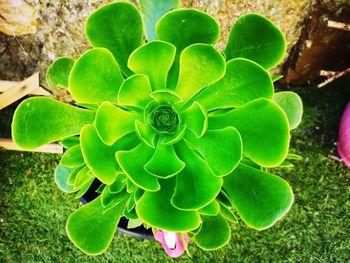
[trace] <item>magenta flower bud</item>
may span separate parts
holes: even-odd
[[[337,144],[337,150],[339,155],[344,163],[349,167],[350,167],[350,102],[349,102],[346,107],[341,119],[340,123],[338,139]]]
[[[155,239],[161,243],[166,253],[171,257],[177,257],[181,256],[184,252],[185,251],[185,247],[180,238],[179,233],[174,232],[170,232],[163,230],[158,229],[155,235]],[[189,242],[189,237],[185,234],[183,234],[184,240],[186,244],[186,247]]]

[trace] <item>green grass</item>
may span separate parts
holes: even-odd
[[[302,96],[305,106],[305,115],[300,128],[292,133],[291,151],[301,154],[305,159],[295,163],[295,168],[284,170],[273,170],[291,183],[295,194],[295,203],[285,218],[270,229],[260,232],[247,228],[241,221],[236,225],[232,225],[232,237],[230,243],[225,248],[212,252],[202,252],[193,243],[190,247],[192,259],[184,255],[176,261],[181,262],[350,262],[350,171],[340,162],[330,157],[337,155],[334,147],[339,119],[346,102],[350,99],[350,91],[346,87],[349,83],[342,82],[338,85],[319,90],[312,87],[298,88],[297,92]],[[88,257],[74,247],[65,234],[65,222],[69,214],[79,206],[79,202],[71,196],[60,192],[53,181],[53,171],[59,160],[57,155],[2,151],[0,155],[0,262],[169,262],[174,261],[166,256],[159,244],[150,240],[141,240],[117,233],[109,250],[99,257]],[[0,116],[0,124],[8,125],[9,121],[8,113]]]

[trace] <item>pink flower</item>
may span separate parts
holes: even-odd
[[[350,102],[349,102],[346,107],[341,119],[340,123],[338,140],[337,145],[337,150],[339,155],[342,159],[343,162],[349,167],[350,167]]]
[[[161,243],[166,253],[171,257],[177,257],[181,256],[184,252],[185,251],[185,247],[180,238],[179,233],[174,232],[170,232],[163,230],[158,229],[155,235],[155,239]],[[185,240],[186,245],[186,247],[189,242],[189,239],[187,235],[183,233],[184,242]]]

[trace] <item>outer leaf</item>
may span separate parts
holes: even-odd
[[[180,68],[178,84],[177,83],[176,91],[180,96],[185,101],[191,98],[195,95],[205,87],[213,83],[218,80],[224,75],[225,71],[225,64],[224,59],[222,56],[213,46],[205,44],[194,44],[183,50],[180,57]]]
[[[94,174],[92,173],[88,167],[89,166],[84,166],[84,168],[80,170],[77,174],[77,175],[76,179],[74,183],[74,187],[75,189],[79,189],[89,182],[90,180],[95,178]]]
[[[132,4],[124,2],[113,2],[115,3],[108,4],[98,9],[88,17],[85,27],[85,33],[90,43],[95,47],[105,47],[111,51],[121,68],[124,74],[130,75],[131,71],[127,67],[127,61],[129,56],[132,52],[134,50],[142,44],[143,32],[143,25],[141,17],[137,9]]]
[[[94,180],[94,178],[90,178],[89,181],[88,181],[83,185],[75,196],[75,197],[73,198],[78,199],[81,197],[88,191]]]
[[[288,91],[282,91],[284,92],[279,92],[274,95],[273,100],[274,101],[283,109],[287,116],[291,130],[297,128],[301,121],[303,112],[303,106],[302,101],[298,94]]]
[[[84,164],[74,169],[70,174],[68,178],[67,183],[74,186],[75,182],[77,178],[78,173],[87,166]]]
[[[153,192],[145,192],[139,201],[136,206],[136,211],[142,221],[153,227],[158,228],[169,231],[178,232],[187,232],[196,229],[200,224],[200,217],[196,211],[185,211],[179,210],[172,206],[170,202],[171,197],[175,186],[175,181],[174,177],[169,179],[160,181],[161,187],[159,191]]]
[[[65,138],[63,140],[59,141],[59,144],[63,146],[63,147],[68,149],[78,144],[80,144],[80,137],[76,136],[71,137]]]
[[[123,78],[118,65],[110,51],[104,48],[96,48],[88,51],[79,58],[74,65],[70,73],[69,84],[70,93],[74,99],[82,103],[99,103],[105,101],[109,101],[116,102],[118,91],[123,81]]]
[[[61,165],[72,168],[77,167],[83,164],[84,162],[84,161],[80,147],[80,145],[75,145],[67,150],[63,155],[60,162]]]
[[[174,61],[176,49],[173,45],[163,41],[151,41],[135,50],[130,56],[128,62],[128,67],[136,73],[144,74],[148,76],[153,90],[165,89],[167,84],[167,76],[170,69]]]
[[[208,118],[207,113],[199,103],[195,102],[189,108],[184,111],[183,111],[181,116],[188,129],[192,131],[196,136],[198,138],[200,138],[206,132],[208,124]]]
[[[216,216],[220,211],[220,205],[218,201],[214,200],[206,206],[198,210],[199,213],[203,215],[212,216]]]
[[[290,208],[293,202],[293,196],[292,189],[286,181],[279,177],[241,164],[233,173],[224,178],[224,186],[230,198],[242,219],[248,226],[258,230],[262,230],[270,227],[285,215]]]
[[[155,30],[157,21],[166,13],[172,9],[178,8],[180,5],[180,0],[155,1],[144,0],[140,0],[137,2],[139,2],[143,16],[144,25],[145,25],[146,36],[147,40],[154,40],[156,39],[156,35]]]
[[[249,60],[241,58],[237,58],[229,61],[226,66],[226,72],[223,78],[208,87],[194,99],[204,106],[208,111],[221,108],[234,107],[238,107],[258,98],[265,98],[272,99],[274,91],[272,82],[268,72],[258,64]]]
[[[159,39],[174,44],[179,53],[185,48],[195,43],[215,44],[219,37],[219,27],[215,19],[206,13],[193,9],[180,9],[167,12],[158,22],[156,26],[156,34]]]
[[[256,62],[265,68],[268,69],[278,64],[284,56],[286,48],[286,42],[283,33],[270,21],[261,15],[255,14],[248,14],[240,17],[236,22],[232,28],[230,33],[228,42],[224,52],[227,60],[239,57],[250,59]]]
[[[230,208],[225,205],[222,203],[220,203],[220,212],[223,217],[227,220],[231,222],[233,222],[237,223],[238,221],[235,215]]]
[[[109,185],[113,183],[117,176],[118,171],[119,167],[115,159],[115,153],[120,150],[124,150],[130,149],[135,146],[135,143],[137,143],[137,139],[135,135],[131,134],[121,139],[111,146],[105,145],[101,140],[97,133],[95,128],[91,125],[87,125],[82,128],[81,133],[81,147],[85,162],[89,168],[96,176],[100,181],[104,183]]]
[[[221,188],[222,184],[222,178],[213,175],[207,163],[198,155],[192,150],[188,146],[184,141],[182,141],[175,145],[176,152],[180,159],[184,161],[186,165],[184,169],[176,176],[176,185],[175,192],[171,200],[172,205],[178,209],[187,210],[196,210],[204,207],[214,200]]]
[[[73,59],[66,57],[60,57],[55,60],[50,66],[47,71],[46,76],[46,80],[49,86],[54,88],[57,87],[61,88],[68,89],[68,83],[69,75],[75,61]]]
[[[70,193],[74,192],[73,187],[73,185],[68,184],[68,179],[70,175],[73,171],[75,169],[70,168],[60,165],[58,165],[55,170],[54,176],[55,180],[55,182],[59,188],[59,189],[63,191],[63,192]]]
[[[192,9],[177,9],[169,12],[159,20],[156,26],[156,34],[159,40],[163,40],[176,46],[177,52],[174,63],[169,73],[167,87],[170,89],[175,89],[179,73],[179,55],[182,51],[182,50],[191,45],[196,43],[215,44],[219,37],[219,26],[214,18],[203,12]]]
[[[81,207],[68,217],[66,228],[68,236],[75,245],[85,253],[91,255],[97,255],[103,253],[108,247],[112,240],[126,201],[122,202],[113,208],[105,212],[105,210],[101,202],[101,197],[98,197],[97,199]]]
[[[117,161],[130,180],[136,185],[141,188],[147,191],[158,191],[160,187],[157,178],[147,172],[144,168],[144,166],[150,159],[154,151],[155,150],[144,144],[140,144],[140,145],[131,150],[127,151],[121,151],[116,154]]]
[[[228,127],[223,129],[217,130],[209,130],[199,139],[195,137],[192,133],[187,133],[186,137],[193,146],[203,157],[206,161],[210,168],[216,176],[224,176],[232,172],[236,168],[242,157],[242,143],[241,136],[235,128],[231,127]]]
[[[135,74],[124,81],[119,91],[118,96],[118,103],[122,105],[132,106],[142,108],[146,107],[150,100],[149,95],[152,90],[147,76],[140,74]]]
[[[42,97],[36,97],[34,98],[30,98],[22,102],[17,108],[15,112],[12,124],[12,137],[17,145],[25,149],[31,150],[48,143],[62,139],[71,136],[79,134],[81,127],[93,121],[95,113],[89,110],[80,109],[64,103],[56,101],[54,99]]]
[[[196,235],[194,240],[197,245],[201,248],[205,250],[213,250],[218,249],[226,245],[230,241],[231,231],[229,225],[226,221],[221,214],[214,217],[207,217],[203,218],[202,228],[201,228],[200,232]]]
[[[235,127],[241,135],[243,143],[243,150],[245,154],[255,162],[266,167],[273,167],[279,165],[285,158],[288,152],[290,136],[289,131],[289,126],[287,118],[285,114],[279,106],[270,100],[264,99],[257,99],[227,113],[209,118],[209,129],[218,129],[229,126]]]
[[[134,132],[134,125],[135,119],[137,115],[135,113],[124,110],[108,102],[103,102],[97,111],[96,116],[96,124],[95,122],[96,129],[103,142],[107,144],[107,145],[111,145],[124,136],[129,133]]]
[[[186,164],[178,158],[174,149],[173,145],[165,145],[159,142],[151,159],[146,163],[144,167],[147,172],[157,177],[164,179],[171,177],[177,174],[182,171]]]
[[[111,193],[120,193],[118,192],[122,191],[126,184],[126,175],[123,173],[118,173],[116,179],[112,184],[108,186]]]

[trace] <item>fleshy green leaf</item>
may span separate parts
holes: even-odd
[[[150,174],[144,169],[144,165],[149,161],[152,156],[154,149],[144,144],[140,144],[140,145],[131,150],[127,151],[121,151],[116,154],[117,161],[130,180],[136,185],[141,188],[147,191],[158,191],[160,187],[157,178]]]
[[[124,136],[129,133],[134,132],[134,125],[135,119],[137,115],[133,112],[127,111],[120,108],[114,105],[109,102],[103,102],[97,111],[96,116],[96,124],[95,122],[96,129],[103,142],[107,144],[107,145],[111,145]]]
[[[113,193],[110,192],[109,187],[105,187],[103,191],[102,190],[101,198],[102,206],[109,209],[113,208],[115,206],[124,200],[129,198],[130,194],[125,191],[123,191],[117,194]]]
[[[84,166],[84,168],[80,170],[77,174],[77,175],[76,179],[74,183],[74,187],[75,189],[79,189],[86,184],[92,179],[95,177],[93,173],[92,173],[88,167],[89,166]]]
[[[128,67],[136,73],[144,74],[148,76],[153,90],[165,89],[167,84],[167,76],[170,69],[174,61],[176,49],[173,45],[163,41],[151,41],[135,50],[130,56],[128,63]]]
[[[78,173],[87,165],[84,164],[74,169],[71,173],[68,178],[67,183],[74,186],[75,182],[77,178]]]
[[[90,178],[89,181],[88,181],[83,185],[75,196],[74,198],[77,199],[81,197],[88,191],[94,180],[94,178]]]
[[[171,177],[179,173],[185,167],[185,163],[179,159],[174,149],[173,145],[165,145],[161,143],[158,143],[153,156],[145,165],[144,167],[147,172],[157,177],[164,179]]]
[[[152,98],[159,103],[170,103],[174,105],[178,103],[183,101],[174,91],[167,89],[165,90],[159,90],[153,91],[150,95],[151,99]]]
[[[83,164],[84,162],[84,161],[80,147],[80,145],[75,145],[67,150],[63,155],[60,162],[61,165],[72,168],[77,167]]]
[[[155,148],[155,139],[157,134],[156,133],[153,128],[148,125],[147,125],[140,121],[136,120],[135,123],[135,130],[140,139],[149,146],[153,148]]]
[[[131,71],[127,67],[127,61],[131,53],[142,44],[143,32],[143,25],[141,17],[134,5],[124,2],[117,2],[108,4],[98,9],[88,17],[85,27],[85,32],[88,39],[92,46],[97,47],[103,47],[109,49],[113,54],[116,60],[120,66],[124,74],[130,75]]]
[[[135,74],[124,81],[119,91],[118,96],[118,100],[119,104],[124,105],[137,107],[142,108],[146,107],[150,100],[149,95],[152,90],[147,76],[140,74]]]
[[[200,224],[200,217],[196,211],[185,211],[179,210],[172,206],[170,202],[171,197],[175,186],[175,178],[171,178],[166,180],[160,180],[161,186],[160,190],[155,192],[145,192],[137,204],[136,209],[137,213],[142,221],[149,225],[153,227],[158,228],[169,231],[178,232],[187,232],[196,229]]]
[[[73,187],[73,186],[74,185],[68,184],[68,179],[71,173],[72,173],[74,169],[60,165],[58,165],[55,170],[54,175],[55,182],[59,189],[63,191],[63,192],[70,193],[74,192]]]
[[[271,78],[272,82],[275,82],[283,78],[284,76],[279,74],[277,75],[275,75],[271,76]]]
[[[184,101],[190,99],[205,87],[213,83],[218,80],[224,75],[225,71],[225,62],[223,57],[213,46],[205,44],[194,44],[183,50],[180,56],[180,68],[178,84],[177,83],[176,91]]]
[[[119,193],[125,187],[126,183],[126,175],[123,173],[118,173],[115,180],[112,184],[108,186],[111,193]]]
[[[203,215],[212,216],[216,216],[220,211],[220,203],[215,200],[214,200],[206,206],[198,210],[199,213]]]
[[[81,56],[75,63],[71,71],[69,81],[69,86],[70,92],[73,98],[81,103],[99,103],[105,101],[110,101],[115,102],[117,99],[117,95],[120,87],[123,81],[123,78],[118,65],[110,51],[104,48],[96,48],[88,51]]]
[[[231,174],[225,177],[224,178],[224,187],[243,221],[250,227],[259,230],[267,229],[273,225],[287,213],[293,202],[293,195],[292,190],[288,183],[280,177],[243,165],[239,165],[237,169]]]
[[[66,228],[68,236],[75,245],[85,253],[91,255],[97,255],[103,253],[108,247],[112,240],[126,201],[122,202],[110,210],[106,211],[102,205],[100,196],[93,201],[81,207],[68,217]]]
[[[69,75],[75,61],[73,59],[66,57],[60,57],[55,60],[50,66],[47,71],[46,76],[46,80],[49,86],[54,88],[57,87],[61,88],[68,89],[68,83]]]
[[[290,137],[288,120],[284,112],[277,104],[270,100],[264,99],[257,99],[226,113],[221,115],[209,117],[209,129],[220,129],[228,126],[232,126],[236,128],[241,136],[243,144],[243,149],[244,153],[255,162],[266,167],[273,167],[279,165],[285,158],[288,152]]]
[[[303,106],[302,101],[298,94],[288,91],[281,91],[283,92],[279,92],[274,95],[273,100],[275,102],[283,109],[287,116],[291,130],[297,128],[301,121],[303,112]]]
[[[183,125],[179,127],[175,133],[171,135],[165,136],[161,139],[161,143],[166,145],[170,145],[174,144],[178,142],[183,138],[185,133],[187,129],[187,126],[185,125]]]
[[[190,143],[203,157],[206,161],[210,168],[216,176],[224,176],[232,172],[236,168],[242,157],[242,145],[241,136],[235,128],[231,127],[228,127],[223,129],[217,130],[209,130],[199,139],[195,137],[192,133],[187,133],[186,136]]]
[[[208,111],[221,108],[233,107],[237,107],[258,98],[263,98],[272,99],[274,91],[272,82],[268,72],[258,64],[249,60],[241,58],[237,58],[229,61],[226,66],[226,72],[223,78],[208,87],[196,97],[194,99],[204,106]]]
[[[111,146],[109,146],[103,143],[98,135],[94,126],[90,125],[87,125],[82,128],[81,133],[81,147],[85,162],[89,168],[96,176],[100,181],[104,183],[109,185],[113,183],[117,176],[118,171],[119,167],[115,159],[115,153],[119,150],[126,150],[130,149],[135,146],[138,140],[134,134],[130,134],[124,137]]]
[[[167,12],[158,22],[156,26],[156,34],[159,40],[160,39],[175,45],[179,53],[185,48],[196,43],[215,44],[219,37],[219,26],[214,18],[204,12],[193,9],[180,9]]]
[[[143,223],[138,217],[137,219],[133,219],[128,221],[127,228],[127,229],[131,229],[136,228],[142,225]]]
[[[63,147],[68,149],[78,144],[80,144],[80,137],[76,136],[72,136],[72,137],[65,138],[60,141],[59,140],[59,144],[63,146]]]
[[[30,98],[22,102],[17,108],[15,112],[12,124],[12,136],[16,144],[22,148],[31,150],[48,143],[52,142],[71,136],[79,134],[81,127],[93,121],[95,113],[89,110],[81,109],[55,100],[50,98],[42,97],[37,97],[33,98]]]
[[[196,136],[198,138],[200,138],[206,132],[208,124],[208,117],[206,112],[200,104],[196,102],[194,102],[189,108],[183,111],[181,116],[188,129],[192,131]]]
[[[172,205],[179,209],[188,210],[196,210],[204,207],[214,200],[221,188],[222,184],[222,178],[214,176],[206,162],[197,154],[191,149],[188,146],[184,141],[181,141],[175,145],[176,152],[180,159],[185,162],[186,166],[176,177],[176,185],[175,192],[171,200]]]
[[[130,212],[126,210],[128,209],[126,207],[124,210],[124,216],[129,220],[134,220],[138,218],[138,216],[135,210],[136,209],[131,210]]]
[[[227,60],[239,57],[250,59],[256,62],[265,68],[268,69],[278,64],[284,56],[286,49],[286,42],[283,33],[270,21],[261,15],[255,14],[248,14],[242,16],[236,21],[231,30],[227,44],[224,52]]]
[[[157,21],[166,13],[172,9],[178,8],[180,5],[180,0],[155,1],[143,0],[138,0],[143,15],[143,19],[145,27],[146,35],[147,40],[154,40],[156,39],[156,35],[155,30]]]
[[[235,215],[232,211],[231,208],[228,207],[222,203],[220,203],[220,212],[223,217],[227,220],[231,222],[233,222],[237,223],[238,221]]]
[[[163,40],[176,46],[177,52],[174,63],[169,72],[167,87],[170,89],[175,89],[179,74],[179,57],[182,50],[191,45],[196,43],[215,44],[219,37],[220,32],[219,27],[215,19],[206,13],[193,9],[180,9],[167,12],[158,22],[156,26],[156,34],[159,40]]]
[[[221,214],[217,214],[219,215],[213,217],[211,216],[202,218],[203,221],[201,231],[196,235],[194,240],[197,245],[204,250],[213,250],[218,249],[224,246],[229,242],[231,235],[231,231],[228,223]]]

